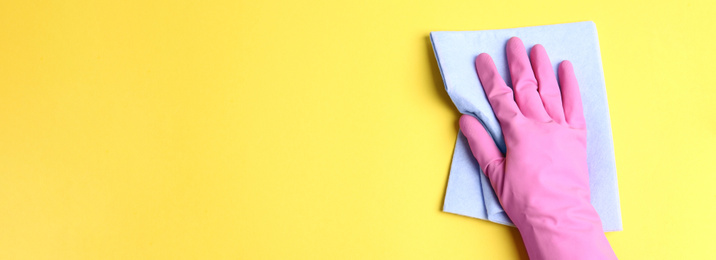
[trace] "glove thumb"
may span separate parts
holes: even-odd
[[[500,180],[504,171],[504,156],[499,149],[489,133],[485,129],[478,119],[469,115],[462,115],[459,120],[460,129],[467,139],[472,153],[476,159],[482,170],[493,183],[498,180]]]

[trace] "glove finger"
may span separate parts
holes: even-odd
[[[550,117],[545,110],[537,90],[537,82],[524,46],[521,40],[517,37],[513,37],[507,41],[506,52],[508,64],[515,94],[515,99],[520,110],[525,117],[545,122],[549,121]]]
[[[512,89],[509,88],[499,74],[490,56],[485,53],[481,53],[475,60],[476,69],[481,83],[490,104],[497,118],[503,123],[508,123],[516,116],[521,115],[518,107],[514,100]]]
[[[562,102],[564,107],[565,119],[570,126],[577,128],[582,128],[586,127],[581,98],[579,87],[574,72],[571,62],[565,60],[559,65],[558,70],[562,98]]]
[[[565,122],[564,115],[559,87],[553,68],[546,51],[542,45],[538,44],[533,46],[530,52],[530,56],[532,67],[538,82],[538,91],[545,109],[551,118],[556,122],[561,124]]]

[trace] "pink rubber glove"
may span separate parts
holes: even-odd
[[[559,85],[543,45],[535,45],[530,52],[531,64],[524,46],[519,38],[514,37],[507,42],[506,52],[514,90],[507,86],[499,74],[490,56],[484,53],[475,58],[477,73],[490,103],[501,125],[506,145],[506,155],[502,154],[491,137],[476,118],[464,114],[460,119],[460,128],[468,140],[473,154],[489,179],[505,211],[519,230],[531,259],[617,259],[604,234],[600,218],[590,202],[589,181],[586,150],[586,130],[579,90],[573,69],[569,60],[559,64]]]

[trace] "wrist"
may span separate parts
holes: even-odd
[[[617,259],[604,235],[599,216],[590,204],[586,206],[567,208],[554,214],[529,214],[517,215],[513,221],[520,232],[531,259]]]

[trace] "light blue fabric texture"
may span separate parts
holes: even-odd
[[[528,51],[537,43],[541,44],[545,47],[555,70],[561,61],[568,60],[572,62],[580,88],[587,127],[587,152],[592,204],[600,216],[605,231],[622,231],[622,226],[614,152],[607,99],[596,27],[593,22],[580,22],[575,23],[497,30],[475,31],[448,31],[432,32],[430,36],[446,89],[453,102],[461,113],[473,115],[481,121],[503,152],[505,148],[500,127],[481,86],[475,70],[474,60],[481,53],[488,53],[493,59],[495,64],[506,83],[512,86],[506,59],[505,46],[508,39],[514,36],[520,37]],[[481,171],[469,148],[466,138],[458,131],[443,208],[447,212],[477,218],[508,225],[513,225],[503,210],[487,178]]]

